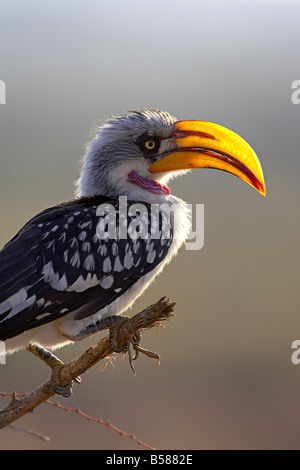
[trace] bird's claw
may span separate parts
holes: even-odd
[[[55,380],[51,379],[51,386],[54,392],[66,398],[69,398],[72,394],[73,383],[70,384],[66,386],[62,386],[58,384],[57,384]]]
[[[136,346],[133,346],[136,351],[137,356],[138,358],[138,354],[141,353],[145,355],[150,358],[158,360],[158,364],[160,364],[160,357],[158,353],[145,349],[138,345],[134,345]],[[135,356],[134,360],[136,358]]]
[[[121,345],[120,346],[119,336],[119,332],[121,325],[130,317],[119,316],[115,316],[114,318],[114,322],[111,326],[109,330],[109,344],[114,353],[126,353],[128,349],[127,345],[126,343]]]
[[[110,328],[109,339],[109,345],[113,352],[118,353],[124,353],[128,352],[129,362],[132,370],[135,375],[135,370],[133,366],[133,362],[138,358],[139,352],[137,348],[140,344],[141,340],[141,334],[139,333],[135,336],[130,339],[127,339],[125,342],[121,343],[119,334],[120,328],[124,322],[129,317],[120,317],[120,321],[114,324],[113,328]],[[135,352],[132,357],[131,347],[131,344]]]
[[[58,358],[50,351],[36,344],[30,344],[26,349],[42,360],[51,368],[52,372],[50,382],[52,388],[54,392],[64,397],[70,397],[72,394],[73,381],[80,384],[81,382],[81,378],[77,377],[70,383],[66,385],[60,385],[60,372],[63,365],[64,365],[62,361]]]
[[[61,385],[60,382],[61,381],[60,376],[61,367],[63,367],[59,364],[57,364],[52,367],[52,373],[50,381],[51,385],[52,388],[55,393],[60,395],[66,398],[70,397],[72,395],[73,385],[74,382],[81,384],[81,377],[79,376],[74,378],[71,382],[66,385]]]
[[[139,346],[140,346],[142,337],[140,333],[138,333],[137,337],[133,339],[131,343],[133,348],[135,352],[134,356],[132,357],[132,361],[134,361],[138,359],[140,353]]]
[[[145,349],[140,346],[142,337],[140,332],[137,333],[125,342],[120,346],[120,342],[118,337],[120,328],[123,322],[124,321],[120,321],[117,325],[110,329],[109,339],[109,343],[112,350],[117,353],[124,353],[128,352],[129,362],[131,368],[134,374],[136,373],[133,365],[133,361],[137,360],[140,354],[141,353],[151,358],[157,359],[160,364],[160,356],[156,353]],[[131,345],[134,352],[132,355]]]

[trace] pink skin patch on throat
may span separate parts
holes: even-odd
[[[133,170],[128,174],[128,180],[129,182],[138,186],[152,193],[157,194],[164,194],[169,195],[170,193],[170,189],[166,186],[161,184],[156,181],[142,177],[138,173]]]

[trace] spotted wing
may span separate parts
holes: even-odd
[[[137,204],[129,202],[121,208],[118,200],[99,197],[80,199],[48,209],[31,220],[0,252],[0,340],[5,340],[30,329],[52,321],[71,312],[76,312],[75,318],[79,319],[92,315],[111,303],[157,266],[167,255],[172,239],[171,227],[167,239],[162,232],[162,219],[156,220],[154,232],[150,205],[143,204],[143,216],[137,224],[139,210],[131,210]],[[115,222],[111,224],[109,211],[115,209]],[[112,224],[114,231],[110,230]]]

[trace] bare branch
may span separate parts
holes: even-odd
[[[58,402],[47,400],[45,404],[55,407],[68,413],[72,413],[76,414],[90,422],[101,424],[107,427],[113,431],[117,433],[122,437],[126,437],[131,439],[140,445],[148,449],[153,450],[157,450],[148,444],[137,438],[134,434],[125,432],[111,423],[100,418],[96,418],[88,415],[81,410],[68,407],[62,405]],[[33,431],[22,428],[18,428],[8,424],[7,428],[18,431],[22,431],[44,440],[50,440],[50,437],[42,435]],[[0,396],[5,397],[10,397],[14,396],[19,398],[23,398],[26,394],[17,394],[14,392],[4,392],[0,391]]]
[[[27,434],[31,435],[43,441],[49,441],[50,439],[50,437],[31,430],[19,427],[13,426],[14,425],[9,425],[8,428],[14,431],[23,432]]]
[[[145,447],[146,448],[151,450],[155,450],[155,448],[144,442],[139,439],[133,434],[128,433],[118,428],[109,422],[101,419],[102,418],[97,418],[90,416],[83,412],[79,409],[73,409],[63,406],[59,403],[57,403],[53,402],[49,400],[48,399],[47,404],[51,405],[63,410],[66,412],[71,412],[77,414],[85,419],[90,422],[94,422],[106,426],[110,429],[116,432],[122,437],[126,437],[131,439],[137,443],[138,444]]]
[[[169,302],[167,298],[162,298],[156,303],[148,307],[131,318],[127,318],[113,326],[110,331],[110,334],[97,343],[95,346],[91,347],[80,356],[66,364],[54,357],[55,364],[47,364],[53,367],[51,378],[23,397],[19,399],[15,394],[7,407],[0,411],[0,430],[29,412],[31,412],[42,403],[45,402],[55,394],[53,383],[60,387],[67,387],[72,385],[72,382],[94,365],[100,361],[112,355],[117,350],[123,353],[128,352],[131,343],[135,349],[149,357],[160,358],[157,354],[143,349],[137,344],[142,331],[158,326],[161,326],[161,322],[166,320],[174,315],[175,304]],[[47,359],[41,358],[47,363]]]

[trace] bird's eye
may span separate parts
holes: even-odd
[[[144,134],[137,139],[136,143],[141,150],[144,154],[144,156],[149,156],[152,154],[159,148],[160,142],[159,138],[146,134]]]
[[[149,140],[147,141],[146,141],[144,145],[147,150],[151,150],[155,149],[156,145],[156,142],[153,140]]]

